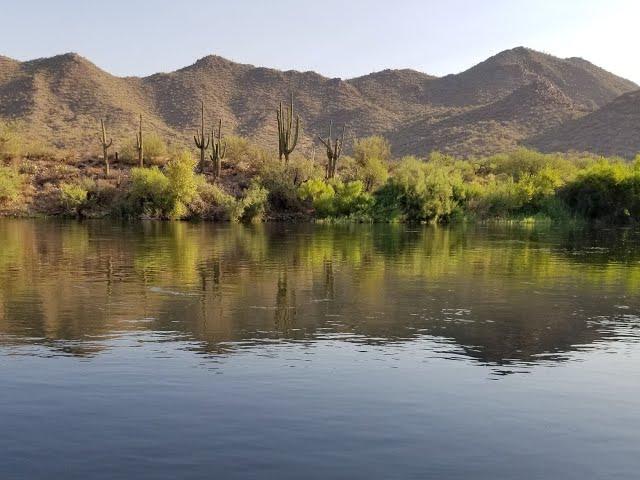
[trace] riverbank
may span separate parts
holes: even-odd
[[[199,175],[194,157],[189,151],[180,151],[138,167],[126,162],[112,162],[108,174],[99,159],[74,160],[54,157],[5,159],[0,166],[0,216],[25,217],[133,218],[235,222],[279,221],[294,222],[352,223],[375,222],[448,223],[461,221],[526,223],[584,221],[611,223],[635,223],[640,217],[640,162],[583,155],[555,155],[523,150],[482,158],[460,159],[435,153],[424,159],[409,157],[391,160],[382,139],[375,139],[359,155],[342,159],[333,178],[327,179],[323,163],[301,156],[292,158],[288,164],[254,147],[233,153],[223,165],[220,176],[207,171]]]

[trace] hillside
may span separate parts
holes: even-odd
[[[323,133],[331,119],[337,124],[349,123],[352,136],[379,134],[389,138],[395,152],[423,155],[433,148],[462,155],[488,153],[517,146],[531,136],[540,136],[548,129],[596,110],[622,94],[638,88],[635,84],[605,71],[581,59],[562,59],[520,47],[499,54],[459,74],[438,78],[412,70],[387,70],[348,80],[328,78],[313,72],[283,71],[236,63],[217,56],[204,57],[192,65],[171,73],[161,73],[142,78],[112,76],[76,53],[22,62],[0,56],[0,119],[22,120],[29,135],[39,141],[88,153],[97,152],[97,145],[91,142],[100,118],[105,118],[118,148],[132,137],[139,113],[144,115],[146,129],[155,131],[174,143],[187,144],[199,120],[199,101],[204,98],[208,119],[222,118],[227,132],[254,138],[263,143],[272,144],[276,129],[274,111],[278,102],[294,91],[296,108],[303,119],[301,150],[309,149],[317,133]]]
[[[587,151],[605,155],[617,155],[627,158],[631,158],[640,152],[640,91],[633,91],[617,98],[602,108],[586,116],[564,124],[559,128],[538,136],[530,140],[531,145],[543,151],[575,151],[582,152]]]
[[[514,149],[524,140],[537,132],[556,127],[566,121],[583,114],[583,110],[549,80],[538,77],[530,83],[520,87],[500,100],[436,121],[429,118],[422,118],[404,125],[394,134],[397,141],[396,152],[405,154],[437,150],[444,153],[474,155],[490,154]]]

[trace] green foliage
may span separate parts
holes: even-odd
[[[462,181],[459,173],[445,164],[434,162],[424,162],[414,157],[405,157],[398,166],[393,177],[376,194],[376,204],[375,209],[377,219],[390,221],[429,222],[446,221],[450,219],[459,206],[463,196]]]
[[[311,203],[316,215],[320,218],[333,217],[342,217],[356,215],[367,215],[372,204],[372,196],[365,191],[363,183],[359,181],[344,182],[337,180],[326,182],[320,179],[310,179],[299,187],[298,192],[299,197],[303,200]]]
[[[193,170],[195,165],[193,158],[188,151],[184,151],[169,161],[164,172],[156,166],[149,168],[132,168],[131,173],[131,180],[124,214],[135,216],[142,215],[152,217],[172,219],[178,219],[188,216],[190,212],[187,205],[193,202],[198,192],[199,177],[195,175]]]
[[[385,183],[388,177],[388,164],[391,157],[390,143],[381,136],[372,136],[354,141],[354,156],[356,167],[355,177],[362,181],[367,191],[371,191]]]
[[[20,174],[17,168],[11,167],[0,166],[0,205],[7,204],[17,200],[21,194],[24,181],[24,176]]]
[[[184,151],[168,162],[165,170],[169,185],[169,193],[172,209],[169,213],[169,218],[183,218],[188,212],[186,205],[193,201],[198,192],[197,189],[197,179],[194,173],[195,163],[189,151]]]
[[[241,219],[243,211],[243,205],[234,197],[223,190],[217,185],[207,183],[202,176],[200,178],[197,195],[188,206],[195,217],[211,219],[217,221],[227,221],[236,222]]]
[[[302,167],[299,169],[295,167],[298,162],[292,161],[290,165],[272,159],[263,163],[260,167],[259,175],[256,180],[268,193],[268,209],[273,212],[300,212],[303,208],[297,194],[297,185],[300,181],[304,173]]]
[[[373,197],[370,193],[366,192],[362,181],[357,180],[349,182],[334,181],[332,183],[335,191],[334,208],[335,215],[340,216],[368,215],[373,204]]]
[[[560,192],[560,196],[566,203],[572,212],[591,220],[604,220],[625,223],[640,220],[640,172],[639,163],[629,164],[601,160],[578,174],[575,180],[567,184]]]
[[[136,167],[131,170],[131,178],[127,204],[127,212],[134,216],[146,215],[144,216],[164,218],[172,209],[171,198],[169,192],[169,178],[156,166],[149,168],[144,168]]]
[[[243,197],[240,201],[241,211],[240,219],[245,222],[255,222],[261,220],[266,210],[269,192],[265,188],[254,182],[245,193]]]
[[[88,194],[88,189],[82,185],[74,183],[64,183],[60,185],[60,204],[65,215],[82,216],[82,209],[86,206]]]
[[[316,213],[320,218],[331,216],[335,214],[334,206],[335,192],[333,186],[321,179],[311,179],[299,186],[298,195],[302,200],[310,202]]]

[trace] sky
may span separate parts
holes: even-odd
[[[579,56],[615,73],[640,83],[640,62],[638,58],[640,3],[636,0],[368,0],[324,0],[320,1],[290,0],[112,0],[97,3],[84,0],[1,0],[0,54],[20,60],[25,60],[74,51],[115,75],[144,75],[170,71],[189,65],[205,55],[216,54],[235,61],[281,69],[312,70],[330,77],[349,78],[388,68],[410,68],[438,76],[462,71],[500,51],[518,46],[524,46],[562,57]]]

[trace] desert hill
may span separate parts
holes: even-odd
[[[232,62],[218,56],[206,56],[192,65],[170,73],[160,73],[141,78],[112,76],[76,53],[22,62],[0,56],[0,119],[22,121],[30,135],[39,140],[84,152],[98,151],[93,141],[100,118],[105,118],[117,146],[128,141],[136,127],[138,115],[143,114],[146,129],[155,131],[175,143],[189,144],[192,132],[199,122],[199,101],[204,99],[209,123],[221,116],[227,132],[247,136],[275,147],[275,107],[293,91],[303,125],[300,147],[309,149],[317,133],[324,133],[330,120],[337,124],[348,123],[353,136],[379,134],[388,137],[395,152],[423,155],[434,149],[462,155],[488,153],[517,146],[531,137],[540,138],[549,130],[596,111],[621,95],[639,88],[634,83],[611,74],[582,59],[562,59],[520,47],[500,53],[461,73],[438,78],[412,70],[386,70],[347,80],[328,78],[313,72],[283,71]]]
[[[578,119],[565,123],[557,129],[549,130],[545,133],[531,139],[530,145],[543,151],[566,151],[591,152],[606,155],[617,155],[627,158],[631,158],[640,152],[640,89],[622,95],[600,109]]]

